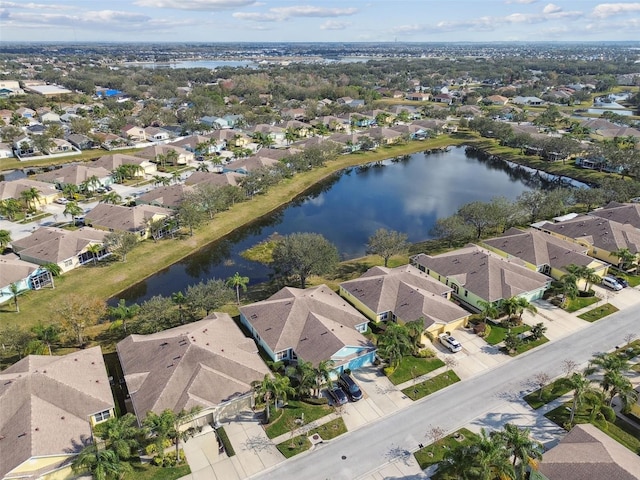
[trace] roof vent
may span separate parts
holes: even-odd
[[[159,345],[162,347],[163,347],[169,344],[167,343],[169,342],[164,342]]]

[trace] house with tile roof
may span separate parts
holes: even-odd
[[[235,173],[245,175],[260,168],[272,168],[281,163],[275,159],[266,156],[262,156],[259,151],[258,154],[252,156],[242,160],[235,161],[227,165],[223,166],[223,173]]]
[[[242,174],[234,172],[221,173],[203,172],[193,172],[185,181],[185,185],[193,185],[206,184],[223,187],[224,186],[239,186],[240,181],[244,177]]]
[[[465,247],[434,256],[423,254],[414,255],[410,260],[412,265],[453,289],[453,296],[462,303],[477,311],[482,310],[481,302],[489,302],[498,305],[504,300],[514,297],[524,298],[530,302],[540,298],[550,286],[551,278],[527,268],[521,260],[516,258],[507,259],[474,244],[470,244]]]
[[[85,215],[85,225],[112,232],[128,232],[137,234],[141,240],[149,237],[150,233],[149,225],[154,222],[172,217],[174,212],[166,208],[152,205],[138,205],[130,207],[126,206],[102,203],[100,203]]]
[[[241,411],[249,410],[252,405],[252,382],[261,380],[271,372],[260,356],[255,342],[244,335],[232,318],[226,313],[213,313],[202,320],[148,335],[131,335],[117,344],[117,351],[123,370],[132,408],[141,423],[150,410],[158,414],[167,409],[177,412],[194,407],[201,407],[198,418],[209,423],[232,416]]]
[[[603,207],[592,211],[588,214],[616,222],[621,224],[630,225],[640,230],[640,204],[636,203],[625,203],[611,202]]]
[[[545,233],[539,230],[531,229],[525,231],[512,227],[499,237],[483,240],[483,246],[496,253],[507,258],[520,258],[529,269],[548,275],[557,280],[567,273],[566,267],[572,264],[593,269],[594,273],[602,277],[607,274],[609,265],[589,256],[587,247]]]
[[[368,318],[375,322],[392,321],[402,323],[423,319],[425,333],[433,337],[443,332],[452,330],[466,324],[470,313],[450,300],[452,288],[443,284],[410,264],[394,268],[389,268],[377,266],[370,269],[357,279],[347,281],[340,284],[340,295],[345,298]]]
[[[372,363],[374,359],[376,348],[362,333],[366,331],[369,320],[346,301],[324,284],[316,287],[305,289],[285,287],[264,301],[240,307],[240,321],[248,330],[272,361],[294,361],[301,359],[316,366],[322,361],[333,360],[335,372],[341,372],[347,368],[353,370]]]
[[[193,187],[182,184],[176,184],[172,185],[162,186],[153,189],[137,197],[136,203],[140,205],[145,204],[163,207],[175,210],[179,208],[188,193],[193,192]]]
[[[558,237],[588,247],[588,255],[611,264],[618,265],[620,260],[613,252],[625,248],[634,254],[640,253],[640,230],[632,225],[619,223],[608,219],[593,215],[581,215],[569,220],[555,223],[543,222],[535,226],[542,231]]]
[[[46,475],[54,475],[58,478],[65,478],[71,474],[70,464],[75,456],[86,446],[92,442],[92,426],[114,416],[114,402],[105,365],[100,347],[92,347],[62,356],[36,355],[27,356],[0,373],[0,470],[0,478],[6,479],[31,478],[41,478]]]
[[[39,228],[29,235],[18,240],[12,241],[12,249],[19,255],[21,259],[39,265],[45,265],[51,263],[57,264],[63,273],[93,261],[95,255],[88,250],[94,245],[103,245],[108,232],[87,227],[83,227],[76,230],[69,230],[53,227],[44,226]],[[104,247],[94,259],[99,260],[111,254]]]
[[[194,161],[194,154],[186,149],[176,146],[165,144],[163,145],[153,145],[146,148],[141,151],[136,152],[136,156],[144,158],[160,163],[159,160],[160,156],[166,156],[169,152],[174,151],[177,156],[176,163],[178,165],[185,165]]]
[[[569,433],[554,447],[544,453],[542,460],[537,471],[532,471],[530,480],[636,480],[640,479],[640,457],[591,424],[580,424],[573,427]]]

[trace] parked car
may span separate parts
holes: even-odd
[[[615,277],[609,275],[602,278],[602,285],[611,289],[615,291],[619,291],[623,289],[623,286],[619,283]]]
[[[329,389],[328,388],[328,393],[334,405],[343,405],[347,403],[348,399],[347,395],[342,388],[338,386],[335,386]]]
[[[627,280],[622,277],[615,277],[616,281],[624,288],[629,287],[629,284]]]
[[[63,205],[67,204],[69,201],[69,200],[63,197],[64,198],[60,198],[56,199],[56,203]]]
[[[447,333],[441,333],[438,337],[441,344],[453,353],[458,352],[463,349],[461,345],[454,337]]]
[[[355,402],[359,400],[363,397],[363,393],[355,381],[350,375],[344,373],[339,376],[338,383],[342,389],[346,392],[350,399]]]

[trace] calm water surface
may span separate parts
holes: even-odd
[[[482,160],[462,147],[456,147],[447,152],[429,154],[417,153],[402,162],[384,161],[381,166],[348,169],[309,191],[287,206],[260,220],[209,246],[119,295],[129,301],[141,302],[157,294],[167,295],[209,278],[226,278],[238,271],[255,283],[268,280],[271,270],[264,265],[243,259],[239,254],[275,233],[312,232],[320,233],[336,245],[344,259],[363,256],[368,237],[380,227],[407,233],[410,243],[429,239],[429,232],[437,219],[451,215],[461,206],[472,201],[488,201],[496,195],[514,199],[522,192],[538,186],[537,177],[521,171],[508,168],[503,162]]]

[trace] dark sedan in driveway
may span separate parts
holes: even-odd
[[[328,389],[328,393],[334,405],[343,405],[347,403],[348,399],[347,395],[342,388],[336,386]]]

